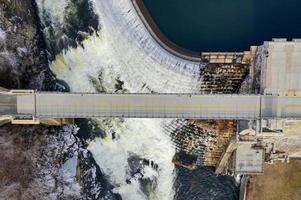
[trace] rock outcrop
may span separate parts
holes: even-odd
[[[61,128],[57,128],[44,126],[26,126],[6,125],[0,129],[0,155],[2,160],[0,163],[0,199],[20,199],[24,200],[41,199],[98,199],[102,197],[107,197],[111,199],[118,199],[118,196],[111,192],[112,187],[103,177],[91,154],[85,149],[81,147],[81,143],[76,136],[77,131],[77,127],[72,125]]]
[[[84,143],[87,138],[78,134],[78,127],[73,125],[61,127],[15,125],[7,124],[0,127],[0,199],[20,199],[24,200],[41,199],[99,199],[105,197],[111,199],[119,199],[119,196],[111,192],[112,186],[106,181],[91,154],[86,148]],[[62,81],[58,81],[49,69],[45,43],[37,12],[37,8],[34,0],[0,0],[0,88],[31,89],[54,91],[61,90],[68,90],[68,88]]]
[[[44,39],[39,27],[39,21],[35,2],[32,0],[0,0],[0,86],[8,88],[36,89],[41,90],[58,90],[61,86],[55,82],[57,82],[54,76],[48,67],[48,62]]]

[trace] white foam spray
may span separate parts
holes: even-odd
[[[83,47],[72,48],[57,56],[51,64],[51,68],[58,78],[65,80],[73,91],[82,92],[95,92],[99,84],[108,92],[115,92],[116,79],[124,82],[123,87],[130,92],[197,92],[200,84],[200,71],[202,64],[185,60],[174,56],[163,49],[156,43],[145,28],[132,5],[130,0],[93,0],[94,8],[99,17],[101,30],[96,34],[83,41]],[[154,119],[139,119],[111,120],[95,119],[101,128],[108,132],[113,130],[120,136],[115,141],[110,138],[102,139],[98,138],[90,143],[89,148],[101,169],[115,187],[115,191],[119,193],[123,199],[138,200],[147,198],[165,200],[173,199],[174,193],[173,189],[174,171],[174,166],[171,161],[175,150],[169,138],[163,132],[162,125],[170,120]],[[157,181],[157,187],[148,197],[142,192],[139,182],[134,180],[127,184],[126,180],[129,167],[128,160],[131,153],[143,158],[152,160],[160,166],[158,172],[146,166],[143,172],[143,176]],[[64,6],[64,1],[60,2],[49,0],[44,0],[38,6],[48,10],[59,8],[56,12],[48,12],[55,22],[64,15],[60,9]]]

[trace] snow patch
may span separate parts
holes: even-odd
[[[6,39],[6,35],[5,31],[0,28],[0,42],[4,42]]]
[[[70,174],[71,177],[75,177],[76,176],[77,160],[78,159],[77,155],[74,155],[74,156],[66,161],[59,170],[60,174],[62,175],[66,174]]]

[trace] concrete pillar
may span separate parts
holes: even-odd
[[[45,119],[40,119],[40,123],[43,124],[51,126],[60,126],[65,125],[74,124],[74,119],[72,118],[49,118]]]
[[[54,118],[40,119],[36,118],[24,119],[18,119],[14,118],[11,116],[0,116],[0,126],[2,126],[8,123],[14,124],[17,125],[37,125],[42,124],[50,126],[60,126],[65,125],[74,124],[74,119],[66,118]]]
[[[11,122],[12,118],[11,116],[0,116],[0,126],[2,126],[6,124]]]

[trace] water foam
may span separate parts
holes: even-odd
[[[80,47],[66,52],[62,55],[57,57],[57,60],[52,64],[53,70],[57,73],[58,77],[70,82],[70,87],[75,89],[79,85],[73,81],[75,79],[71,76],[82,76],[82,72],[90,77],[98,78],[97,72],[102,72],[105,86],[109,88],[117,77],[124,82],[127,89],[132,92],[148,92],[152,91],[163,92],[189,92],[198,91],[200,76],[200,70],[204,64],[189,61],[176,57],[167,52],[159,46],[149,34],[129,1],[94,1],[94,5],[96,12],[99,16],[102,28],[99,32],[100,36],[95,35],[84,42],[84,48]],[[63,68],[67,70],[62,71],[58,68]],[[85,83],[86,87],[90,84]]]
[[[40,19],[41,19],[43,24],[45,25],[47,24],[46,20],[51,20],[51,24],[57,26],[55,27],[60,28],[64,21],[64,12],[67,5],[67,0],[60,0],[56,1],[48,0],[36,0],[37,5],[40,10]],[[46,14],[50,19],[47,19],[42,15]]]
[[[153,199],[172,199],[173,195],[172,187],[173,183],[173,172],[174,166],[171,161],[175,151],[167,135],[165,135],[160,127],[161,127],[162,120],[156,119],[127,119],[122,123],[118,123],[118,127],[110,126],[104,127],[109,133],[109,129],[114,129],[118,135],[118,139],[114,140],[108,138],[104,140],[98,139],[90,143],[89,148],[103,172],[109,176],[109,178],[116,187],[115,191],[121,194],[124,199],[146,199],[146,196],[141,192],[140,185],[137,180],[132,179],[130,184],[128,184],[124,181],[128,178],[128,157],[132,154],[138,155],[139,157],[155,161],[159,167],[158,172],[149,167],[145,167],[143,175],[144,177],[153,180],[156,176],[158,185],[152,195]]]
[[[55,60],[51,64],[51,68],[57,77],[67,82],[70,87],[71,91],[84,92],[95,92],[100,85],[107,92],[114,92],[117,79],[124,82],[124,88],[130,92],[197,92],[200,84],[200,74],[203,64],[184,60],[167,52],[157,44],[147,31],[134,9],[130,0],[112,0],[108,1],[94,0],[93,3],[95,11],[99,17],[102,28],[94,35],[83,41],[83,45],[76,48],[72,48],[56,56]],[[171,161],[175,150],[169,138],[163,133],[162,125],[171,121],[158,119],[141,119],[109,120],[95,119],[101,128],[109,132],[113,130],[120,136],[116,141],[108,137],[104,139],[98,138],[89,144],[89,148],[101,169],[105,173],[116,188],[117,192],[125,199],[135,200],[140,199],[173,199],[174,194],[173,187],[174,174],[173,172],[174,166]],[[144,178],[156,179],[157,187],[148,197],[143,193],[137,179],[133,179],[130,184],[126,183],[129,168],[128,159],[132,153],[142,158],[153,160],[159,167],[158,172],[146,166],[143,171]],[[45,3],[41,6],[56,8],[63,5],[55,4],[50,5]],[[63,15],[59,9],[54,15],[53,19]]]

